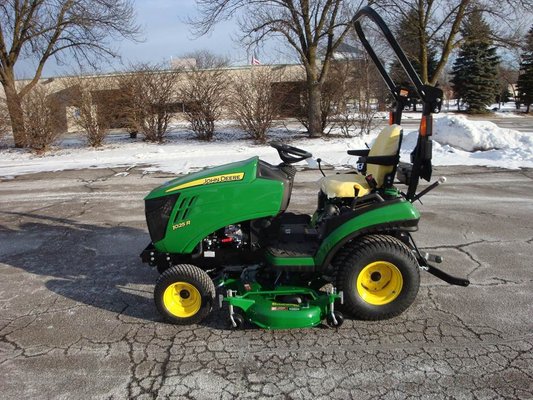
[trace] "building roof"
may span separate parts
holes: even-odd
[[[337,47],[336,52],[337,53],[345,53],[354,54],[359,54],[360,52],[357,48],[344,42]]]

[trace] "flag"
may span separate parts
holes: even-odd
[[[257,59],[255,51],[254,53],[251,60],[251,65],[261,65],[261,62]]]

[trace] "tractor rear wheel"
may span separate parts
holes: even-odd
[[[157,309],[166,320],[172,323],[180,325],[184,325],[197,323],[203,320],[210,312],[215,298],[215,287],[211,279],[206,272],[193,265],[185,264],[180,264],[169,268],[161,274],[156,283],[154,291],[154,298]]]
[[[344,292],[344,310],[357,318],[365,320],[378,320],[387,319],[398,315],[408,308],[415,299],[419,289],[420,279],[418,263],[411,251],[403,242],[391,236],[385,235],[370,235],[357,239],[348,245],[337,254],[333,262],[336,271],[336,288]]]

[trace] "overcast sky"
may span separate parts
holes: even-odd
[[[169,60],[171,56],[176,57],[197,49],[207,49],[217,53],[229,56],[233,59],[241,57],[246,58],[246,52],[231,40],[231,35],[235,35],[238,31],[236,23],[232,21],[224,23],[218,25],[213,33],[201,38],[194,39],[189,25],[185,22],[186,18],[197,14],[195,0],[135,0],[138,16],[138,21],[142,28],[145,42],[141,43],[125,42],[121,44],[121,53],[124,58],[133,61],[150,59],[160,61]]]
[[[190,27],[185,21],[187,17],[196,15],[196,5],[194,0],[136,0],[137,22],[141,25],[143,42],[138,43],[124,41],[116,45],[122,60],[112,60],[111,65],[101,67],[106,71],[121,68],[121,62],[126,65],[139,61],[146,62],[162,62],[169,61],[171,57],[179,57],[184,54],[195,50],[206,49],[221,55],[228,56],[234,65],[250,63],[245,48],[236,43],[232,39],[238,32],[238,27],[235,21],[231,21],[219,24],[211,34],[197,39],[193,38]],[[72,72],[76,69],[76,65],[67,63],[67,65],[58,66],[52,59],[45,68],[44,77],[54,76]],[[264,50],[258,49],[258,58],[264,62],[276,62],[287,61],[287,56],[277,54],[267,45]],[[27,76],[31,66],[30,60],[21,63],[18,73],[20,78]]]

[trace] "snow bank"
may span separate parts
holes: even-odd
[[[217,134],[215,142],[208,143],[192,140],[190,134],[185,129],[176,127],[165,143],[160,145],[129,139],[127,134],[114,134],[107,138],[106,145],[99,149],[89,149],[77,138],[63,139],[57,149],[44,156],[36,156],[24,150],[11,148],[0,150],[0,177],[9,177],[36,172],[91,168],[137,167],[148,172],[159,171],[181,174],[207,167],[245,159],[256,155],[271,163],[279,163],[277,152],[268,145],[255,145],[241,133],[226,126],[223,133]],[[493,123],[481,121],[471,121],[462,116],[446,116],[435,117],[433,156],[433,165],[476,165],[508,168],[533,167],[533,133],[524,133],[500,128]],[[364,149],[367,142],[370,146],[379,132],[360,138],[335,138],[309,139],[297,131],[297,127],[290,127],[290,132],[282,128],[273,132],[272,139],[289,140],[292,145],[310,151],[316,158],[321,157],[324,163],[337,167],[354,166],[358,158],[346,154],[347,149]],[[409,161],[409,155],[416,143],[417,131],[406,132],[402,146],[401,155],[402,161]],[[301,166],[316,167],[316,162],[306,163],[302,161]]]
[[[447,115],[434,119],[434,140],[443,145],[449,145],[455,148],[471,152],[492,150],[527,149],[531,150],[533,147],[533,135],[513,130],[501,128],[492,122],[486,121],[476,121],[468,120],[465,116],[455,115]]]

